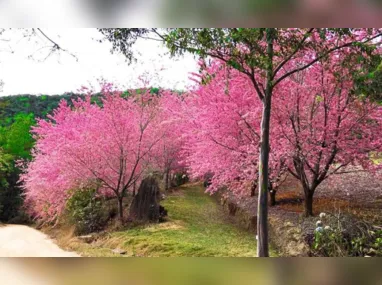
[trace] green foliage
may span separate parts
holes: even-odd
[[[333,257],[346,256],[346,252],[348,251],[349,245],[348,241],[344,239],[342,232],[337,229],[333,229],[331,230],[324,230],[321,232],[315,231],[314,238],[313,249],[316,254],[322,256]]]
[[[368,98],[381,104],[382,104],[382,92],[381,94],[382,86],[382,70],[378,70],[370,71],[370,70],[365,72],[365,74],[357,75],[355,77],[355,81],[356,85],[355,92],[360,98]]]
[[[5,222],[24,222],[27,220],[21,208],[23,201],[22,192],[18,185],[19,175],[19,171],[14,165],[13,161],[14,157],[10,154],[6,153],[0,149],[0,221]]]
[[[0,150],[0,221],[1,219],[2,213],[4,209],[3,197],[4,193],[4,188],[8,187],[8,182],[6,178],[12,167],[12,156],[6,153],[5,154],[1,148]]]
[[[46,118],[46,115],[57,107],[61,100],[66,100],[70,105],[73,100],[79,97],[84,98],[84,95],[72,93],[66,93],[61,95],[49,95],[51,96],[43,95],[40,96],[36,95],[20,95],[4,96],[0,97],[0,126],[8,126],[14,122],[18,114],[28,114],[33,113],[35,118]]]
[[[5,153],[0,147],[0,177],[1,177],[10,170],[12,169],[12,164],[13,156],[7,153]]]
[[[121,94],[122,99],[123,98],[126,98],[130,96],[132,94],[127,90],[125,91]]]
[[[61,100],[65,100],[70,105],[72,105],[72,100],[79,98],[85,99],[85,94],[66,93],[61,95],[20,95],[4,96],[0,97],[0,127],[6,127],[15,122],[19,115],[28,116],[32,113],[35,120],[39,118],[45,119],[53,110],[57,108]],[[97,93],[91,96],[91,102],[100,105],[102,104],[101,95]],[[122,97],[127,97],[132,94],[131,90],[127,90],[122,93]],[[159,88],[151,87],[151,93],[155,94],[159,94]]]
[[[311,248],[314,256],[336,257],[357,256],[363,256],[367,255],[372,256],[382,256],[382,230],[373,228],[373,227],[363,222],[347,221],[337,217],[336,219],[326,218],[323,225],[315,230],[313,243]],[[349,228],[346,228],[345,223],[349,223],[352,222],[354,225],[353,229]]]
[[[10,155],[6,153],[5,154],[1,148],[0,150],[0,220],[2,220],[1,218],[4,208],[3,198],[4,194],[4,188],[8,187],[8,182],[6,178],[12,167],[12,161],[13,157]]]
[[[182,185],[186,183],[187,181],[188,183],[188,176],[183,173],[176,173],[173,181],[172,182],[172,187],[177,187]]]
[[[158,95],[160,90],[160,89],[156,87],[152,87],[150,91],[151,94],[155,94]]]
[[[30,151],[33,146],[34,141],[30,133],[31,126],[35,124],[34,116],[32,114],[19,113],[12,119],[10,124],[4,126],[0,126],[0,146],[1,150],[0,155],[0,220],[4,222],[16,223],[23,223],[28,221],[27,217],[21,208],[23,204],[22,190],[18,185],[20,171],[15,165],[15,161],[19,159],[30,159]]]
[[[66,206],[66,210],[69,220],[71,224],[75,225],[75,230],[76,234],[86,234],[102,230],[106,224],[108,220],[109,216],[105,206],[104,201],[95,194],[97,194],[95,189],[91,187],[87,188],[81,189],[76,190],[68,200]]]
[[[30,132],[31,128],[35,123],[34,117],[32,113],[28,114],[20,113],[14,117],[14,122],[10,126],[1,128],[1,137],[0,142],[4,150],[8,153],[12,155],[16,158],[30,158],[30,151],[33,146],[34,141]]]
[[[91,103],[93,104],[97,104],[99,106],[103,105],[102,104],[101,98],[98,96],[92,96],[91,99]]]

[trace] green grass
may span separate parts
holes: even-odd
[[[373,152],[372,154],[371,152],[371,158],[373,162],[373,163],[378,164],[376,165],[382,164],[382,153]]]
[[[84,244],[79,247],[71,248],[86,256],[115,256],[110,249],[119,248],[127,251],[127,256],[146,256],[155,257],[176,256],[215,257],[229,257],[240,256],[247,257],[256,256],[256,243],[254,234],[243,230],[232,223],[213,198],[203,192],[203,188],[199,185],[188,185],[181,187],[165,199],[162,204],[168,211],[169,216],[167,222],[142,226],[111,233],[90,245]]]

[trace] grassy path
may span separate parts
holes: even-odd
[[[175,193],[169,195],[162,203],[168,211],[168,221],[163,223],[137,227],[109,234],[105,237],[89,245],[85,244],[75,249],[85,256],[113,256],[111,249],[119,248],[127,251],[127,256],[183,256],[228,257],[241,256],[245,257],[256,256],[256,243],[254,235],[243,230],[231,223],[213,198],[203,193],[204,189],[199,185],[190,184],[179,188]]]

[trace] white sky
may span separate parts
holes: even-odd
[[[64,48],[75,54],[78,58],[78,62],[70,55],[62,52],[43,60],[48,53],[48,49],[39,49],[49,44],[43,37],[35,38],[33,42],[29,42],[22,37],[21,31],[17,31],[3,35],[2,38],[10,41],[0,41],[0,78],[4,83],[3,91],[0,96],[22,94],[61,94],[65,92],[76,92],[82,86],[94,86],[97,90],[98,84],[98,79],[104,78],[107,82],[112,82],[125,88],[137,88],[141,85],[138,81],[138,76],[148,72],[149,76],[154,78],[151,85],[175,89],[184,89],[191,83],[188,79],[189,73],[197,71],[197,64],[195,59],[189,55],[176,59],[170,59],[166,49],[161,43],[148,40],[140,40],[135,47],[137,52],[138,62],[129,66],[123,55],[110,53],[111,43],[100,43],[94,40],[103,37],[96,29],[42,29],[45,33]],[[35,59],[27,59],[32,53]]]

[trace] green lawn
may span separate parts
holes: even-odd
[[[168,210],[168,221],[160,224],[147,225],[108,234],[107,236],[89,245],[85,244],[81,246],[73,248],[86,256],[115,256],[110,249],[120,248],[127,251],[127,256],[203,256],[226,257],[241,256],[245,257],[256,256],[256,243],[254,235],[239,228],[227,219],[221,208],[214,199],[203,192],[203,188],[198,185],[185,185],[162,201],[162,205]]]

